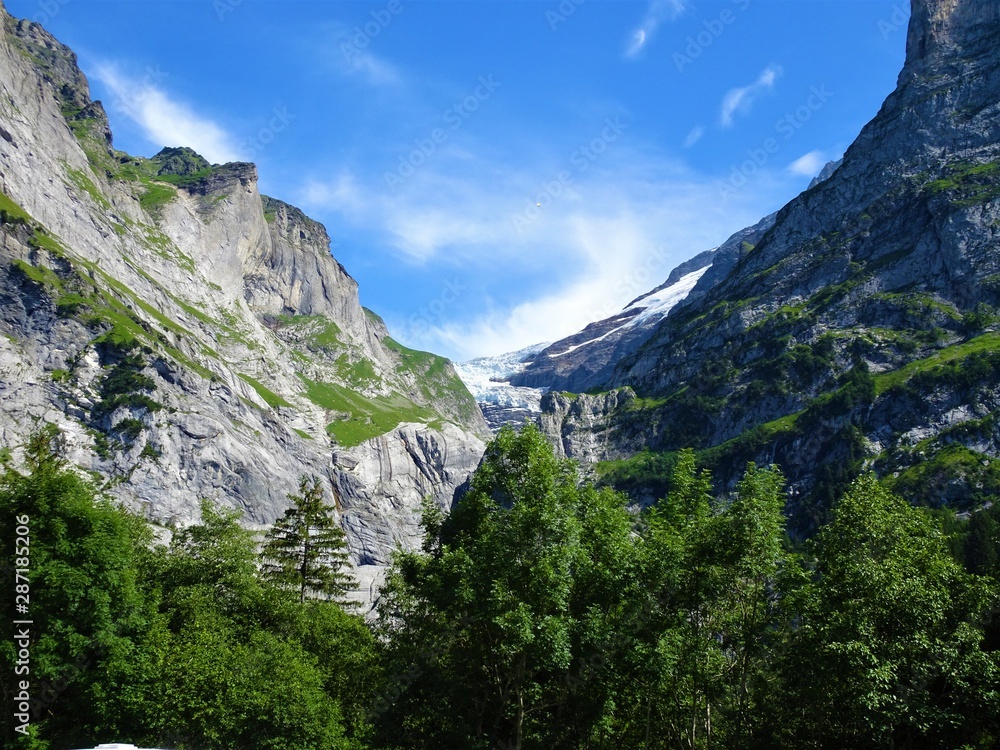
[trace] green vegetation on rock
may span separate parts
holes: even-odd
[[[972,206],[986,203],[1000,197],[1000,162],[995,161],[981,164],[961,163],[950,166],[945,176],[925,183],[922,188],[935,195],[945,195],[955,204],[961,206]]]
[[[441,418],[428,408],[419,406],[403,396],[398,394],[367,397],[349,388],[339,385],[314,381],[300,374],[301,379],[306,387],[306,397],[317,405],[325,409],[343,414],[344,418],[330,423],[327,427],[328,433],[334,436],[339,444],[350,447],[388,432],[404,422],[419,422],[434,426],[440,424]]]
[[[412,375],[422,397],[426,403],[440,404],[454,410],[461,421],[468,421],[479,408],[461,379],[449,367],[449,361],[445,358],[431,353],[410,349],[388,337],[383,340],[384,345],[399,356],[398,372]]]
[[[0,223],[8,223],[12,221],[16,221],[22,223],[30,222],[32,217],[4,193],[0,191],[0,212],[2,212],[2,220]]]
[[[262,399],[272,408],[287,407],[292,406],[289,402],[269,389],[254,378],[244,373],[238,373],[238,376],[252,387]]]
[[[111,204],[107,199],[100,191],[91,179],[82,170],[67,169],[68,174],[75,185],[82,190],[101,208],[107,210],[111,208]]]

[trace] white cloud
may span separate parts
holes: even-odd
[[[110,90],[113,98],[111,112],[122,114],[136,123],[150,142],[157,146],[189,146],[214,164],[241,160],[232,136],[215,122],[199,115],[187,104],[174,100],[157,85],[166,75],[150,68],[142,78],[125,75],[112,63],[98,64],[95,70],[96,77]]]
[[[776,80],[781,76],[783,71],[780,65],[771,65],[764,70],[753,83],[743,87],[734,88],[727,92],[723,98],[721,107],[720,122],[723,127],[731,127],[734,123],[736,114],[745,115],[749,113],[754,101],[760,94],[773,89]]]
[[[800,176],[811,177],[815,177],[825,165],[827,161],[822,151],[814,150],[793,161],[787,168],[790,173]]]
[[[723,203],[717,181],[635,143],[613,142],[604,154],[584,170],[573,169],[567,158],[515,166],[483,156],[489,149],[443,148],[393,191],[379,175],[348,171],[306,184],[298,198],[311,215],[336,215],[333,221],[376,232],[397,254],[382,261],[422,266],[421,273],[451,278],[459,272],[466,283],[481,285],[490,299],[467,300],[443,317],[415,322],[406,310],[386,318],[393,336],[410,346],[440,352],[456,360],[515,350],[539,341],[559,339],[620,310],[627,302],[660,284],[675,265],[714,245],[777,207],[776,193],[787,175],[758,175],[757,189],[742,191]],[[528,291],[516,279],[545,278],[545,283]],[[559,171],[570,172],[571,179],[560,184]]]
[[[686,0],[651,0],[639,26],[629,35],[629,42],[625,52],[627,58],[636,58],[656,32],[661,23],[665,20],[671,20],[677,17],[685,8]]]
[[[689,148],[696,144],[703,136],[705,132],[705,128],[699,124],[691,130],[684,139],[683,146],[685,148]]]

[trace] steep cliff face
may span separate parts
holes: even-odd
[[[629,387],[644,398],[605,417],[616,437],[610,444],[633,444],[640,434],[646,447],[666,452],[689,444],[702,449],[703,460],[731,478],[745,460],[776,461],[788,470],[801,512],[808,516],[810,503],[829,501],[831,489],[868,464],[904,483],[931,464],[973,498],[997,455],[998,432],[983,420],[993,407],[996,313],[1000,300],[1000,59],[994,40],[1000,37],[1000,9],[986,0],[914,0],[906,62],[897,86],[827,180],[809,189],[778,212],[771,228],[720,277],[706,275],[684,303],[663,320],[642,346],[618,359],[603,388]],[[949,461],[947,450],[963,452],[959,460]],[[598,460],[607,457],[596,451],[580,458]],[[955,370],[976,375],[957,379]]]
[[[799,327],[814,334],[825,321],[829,327],[873,326],[886,320],[886,295],[917,287],[960,315],[980,302],[997,303],[992,285],[981,283],[997,271],[995,218],[1000,126],[997,122],[1000,60],[995,50],[978,44],[984,25],[998,26],[996,11],[983,2],[958,2],[915,3],[907,62],[896,90],[887,100],[878,116],[866,126],[831,178],[800,196],[779,212],[773,229],[699,303],[665,324],[641,354],[621,362],[610,382],[640,384],[657,391],[668,390],[697,371],[709,351],[724,356],[750,328],[765,322],[785,304],[819,312],[819,319]],[[974,20],[968,33],[939,21],[948,41],[937,43],[934,28],[923,31],[926,17]],[[826,300],[831,287],[850,285],[832,300]],[[675,350],[680,340],[686,344],[682,354]]]
[[[115,151],[102,106],[93,101],[72,53],[36,24],[14,20],[0,7],[0,341],[0,442],[17,458],[25,437],[43,422],[61,426],[71,460],[100,476],[105,489],[161,523],[187,523],[197,517],[200,497],[243,509],[248,523],[267,524],[281,513],[303,474],[324,477],[329,499],[339,504],[355,563],[382,566],[395,546],[415,543],[419,502],[428,494],[445,507],[480,457],[488,430],[473,400],[446,360],[393,342],[380,318],[359,306],[356,283],[331,255],[326,229],[292,206],[259,194],[253,164],[211,165],[187,148],[168,148],[149,160]]]

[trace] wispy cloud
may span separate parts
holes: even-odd
[[[305,184],[298,197],[311,214],[331,217],[334,223],[375,231],[397,256],[383,261],[416,265],[424,276],[450,278],[459,273],[471,284],[483,285],[485,297],[461,311],[416,326],[405,310],[386,318],[393,336],[410,346],[437,351],[458,360],[514,350],[539,341],[558,339],[621,309],[627,302],[661,283],[674,265],[722,241],[729,234],[774,209],[778,199],[766,199],[786,175],[761,176],[761,190],[743,192],[735,203],[721,204],[715,180],[640,144],[619,142],[583,172],[575,172],[557,197],[542,205],[536,217],[519,230],[512,223],[561,172],[561,161],[511,164],[480,155],[489,151],[470,144],[443,151],[394,191],[389,191],[377,174],[349,170]],[[524,285],[518,280],[543,277],[545,285]]]
[[[787,168],[789,172],[795,175],[809,177],[815,177],[825,165],[827,160],[822,152],[818,150],[814,150],[793,161]]]
[[[332,26],[332,36],[334,43],[331,49],[333,53],[332,59],[335,69],[342,75],[359,78],[374,86],[395,86],[402,82],[403,76],[397,67],[368,49],[371,39],[366,37],[367,41],[366,45],[359,45],[355,37],[361,32],[349,29],[344,25],[337,23]]]
[[[705,128],[699,124],[691,130],[684,139],[683,146],[685,148],[689,148],[696,144],[703,136],[705,132]]]
[[[754,82],[746,86],[734,88],[727,92],[723,98],[721,107],[720,124],[724,127],[730,127],[734,124],[736,115],[745,115],[749,113],[755,100],[762,94],[773,89],[776,81],[784,73],[780,65],[770,65],[762,72]]]
[[[686,8],[686,0],[651,0],[638,27],[631,32],[625,54],[626,58],[636,58],[652,38],[663,21],[675,19]]]
[[[95,75],[112,93],[112,112],[124,115],[139,126],[145,138],[157,146],[189,146],[213,163],[222,163],[239,160],[239,150],[233,137],[222,127],[213,121],[198,114],[188,105],[171,97],[158,84],[168,76],[157,69],[150,69],[142,76],[133,76],[122,73],[117,64],[105,62],[95,66]]]
[[[376,85],[395,85],[401,82],[402,78],[397,68],[386,61],[381,59],[373,54],[361,51],[354,54],[350,59],[345,61],[343,70],[366,79],[370,83]]]

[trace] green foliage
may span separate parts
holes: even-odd
[[[51,428],[28,439],[25,474],[12,469],[10,451],[4,452],[0,492],[0,527],[30,526],[33,711],[34,738],[24,748],[88,747],[115,737],[151,747],[291,750],[301,748],[521,748],[525,750],[651,748],[992,748],[1000,738],[1000,625],[996,618],[1000,512],[995,505],[962,519],[911,507],[867,474],[853,483],[806,554],[792,554],[785,545],[783,475],[749,464],[732,494],[717,496],[691,450],[675,453],[665,495],[643,518],[630,516],[621,495],[580,482],[572,464],[556,459],[542,434],[501,429],[452,514],[425,500],[423,551],[398,553],[372,626],[327,599],[309,600],[309,593],[342,591],[343,540],[316,480],[303,480],[292,507],[267,535],[262,572],[256,535],[240,525],[240,512],[202,503],[201,522],[175,531],[168,547],[156,546],[145,522],[106,501],[58,456],[59,434]],[[15,654],[9,617],[0,626],[0,689],[11,695]],[[0,554],[14,560],[13,533],[0,537]],[[864,374],[855,374],[843,386],[868,393]],[[2,726],[4,746],[17,747],[10,722]]]
[[[633,497],[647,496],[655,498],[663,497],[666,493],[671,475],[676,464],[676,452],[660,453],[643,451],[627,459],[603,462],[596,466],[600,479],[599,485],[612,487]]]
[[[991,576],[995,581],[1000,581],[1000,504],[995,503],[973,514],[970,518],[966,535],[963,541],[962,558],[969,571],[978,575]]]
[[[644,550],[644,583],[654,596],[649,611],[643,619],[633,667],[631,714],[624,725],[626,747],[677,747],[746,746],[760,732],[767,715],[767,688],[773,667],[773,642],[784,621],[781,593],[789,558],[783,549],[783,480],[778,470],[749,467],[729,507],[713,507],[710,475],[696,470],[693,452],[680,452],[666,498],[651,512]]]
[[[323,491],[318,478],[309,479],[303,476],[298,494],[289,497],[293,504],[268,532],[263,547],[263,572],[266,579],[278,587],[295,592],[301,604],[308,599],[320,598],[342,601],[344,596],[352,587],[352,579],[343,569],[348,560],[345,535],[335,519],[336,508],[324,504]]]
[[[467,494],[445,520],[431,507],[424,508],[425,554],[401,553],[380,603],[381,622],[389,641],[387,673],[395,675],[377,707],[383,739],[394,747],[582,747],[601,733],[600,721],[610,695],[602,664],[616,614],[629,590],[634,554],[628,517],[614,493],[578,487],[572,467],[555,459],[545,439],[530,426],[518,434],[504,427],[490,446]]]
[[[1000,706],[998,655],[981,650],[983,619],[995,597],[986,580],[967,575],[950,557],[943,537],[924,513],[892,495],[869,475],[856,481],[835,510],[831,524],[818,537],[816,578],[802,593],[801,624],[796,633],[786,669],[790,727],[797,738],[796,747],[989,747],[996,741]]]
[[[986,581],[965,573],[949,556],[943,537],[924,513],[890,494],[869,475],[857,480],[835,511],[832,524],[819,536],[818,577],[807,592],[808,602],[791,667],[795,675],[794,701],[802,700],[803,737],[810,737],[809,744],[861,747],[908,746],[933,747],[989,747],[996,738],[1000,672],[996,654],[981,650],[983,616],[996,600]]]
[[[290,403],[269,389],[254,378],[243,373],[238,373],[239,377],[251,386],[264,401],[272,408],[289,407]]]
[[[57,452],[60,438],[53,428],[32,436],[27,447],[27,473],[22,475],[8,466],[0,480],[0,523],[11,532],[0,537],[0,550],[8,561],[30,553],[31,679],[33,742],[19,744],[10,720],[0,730],[4,747],[90,747],[114,737],[149,747],[298,750],[302,748],[359,749],[369,731],[366,717],[377,676],[374,641],[362,620],[325,601],[302,604],[260,578],[255,535],[238,524],[240,514],[203,503],[201,523],[176,531],[168,548],[152,546],[152,534],[144,521],[96,496],[94,488],[67,467]],[[6,696],[15,694],[12,617],[2,623],[0,686]],[[30,552],[14,552],[14,531],[20,525],[30,529]]]
[[[26,475],[7,467],[0,481],[0,550],[7,565],[15,562],[15,527],[27,526],[30,535],[29,551],[17,554],[30,557],[26,578],[30,581],[30,616],[32,632],[30,674],[34,703],[31,714],[39,739],[55,747],[92,747],[104,731],[111,731],[105,709],[107,695],[115,689],[113,678],[100,665],[128,661],[137,639],[149,627],[152,614],[144,595],[138,567],[152,536],[141,521],[97,496],[93,487],[65,464],[57,452],[61,438],[49,427],[28,440]],[[4,695],[12,697],[15,677],[12,617],[5,617],[0,628],[0,682]],[[10,718],[2,722],[3,747],[17,746]],[[7,574],[13,587],[13,571]]]
[[[270,750],[298,750],[305,747],[340,749],[352,746],[345,738],[340,706],[325,693],[322,673],[315,659],[295,643],[265,632],[253,632],[247,637],[221,623],[202,619],[194,621],[172,637],[163,657],[164,665],[157,681],[161,710],[152,704],[149,720],[157,729],[158,744],[182,748],[266,748]]]
[[[177,532],[168,550],[159,550],[151,564],[150,574],[157,583],[160,612],[156,627],[147,633],[141,653],[145,660],[119,678],[131,687],[125,711],[139,731],[131,735],[153,746],[187,748],[209,747],[238,748],[250,746],[286,750],[304,747],[344,748],[356,746],[345,738],[345,727],[337,695],[328,690],[343,667],[338,663],[321,665],[318,656],[343,656],[343,648],[330,644],[317,654],[305,646],[301,635],[315,618],[334,641],[343,629],[356,642],[356,626],[345,618],[332,623],[317,609],[302,608],[258,576],[255,535],[238,524],[240,513],[215,507],[206,502],[202,506],[202,523]]]

